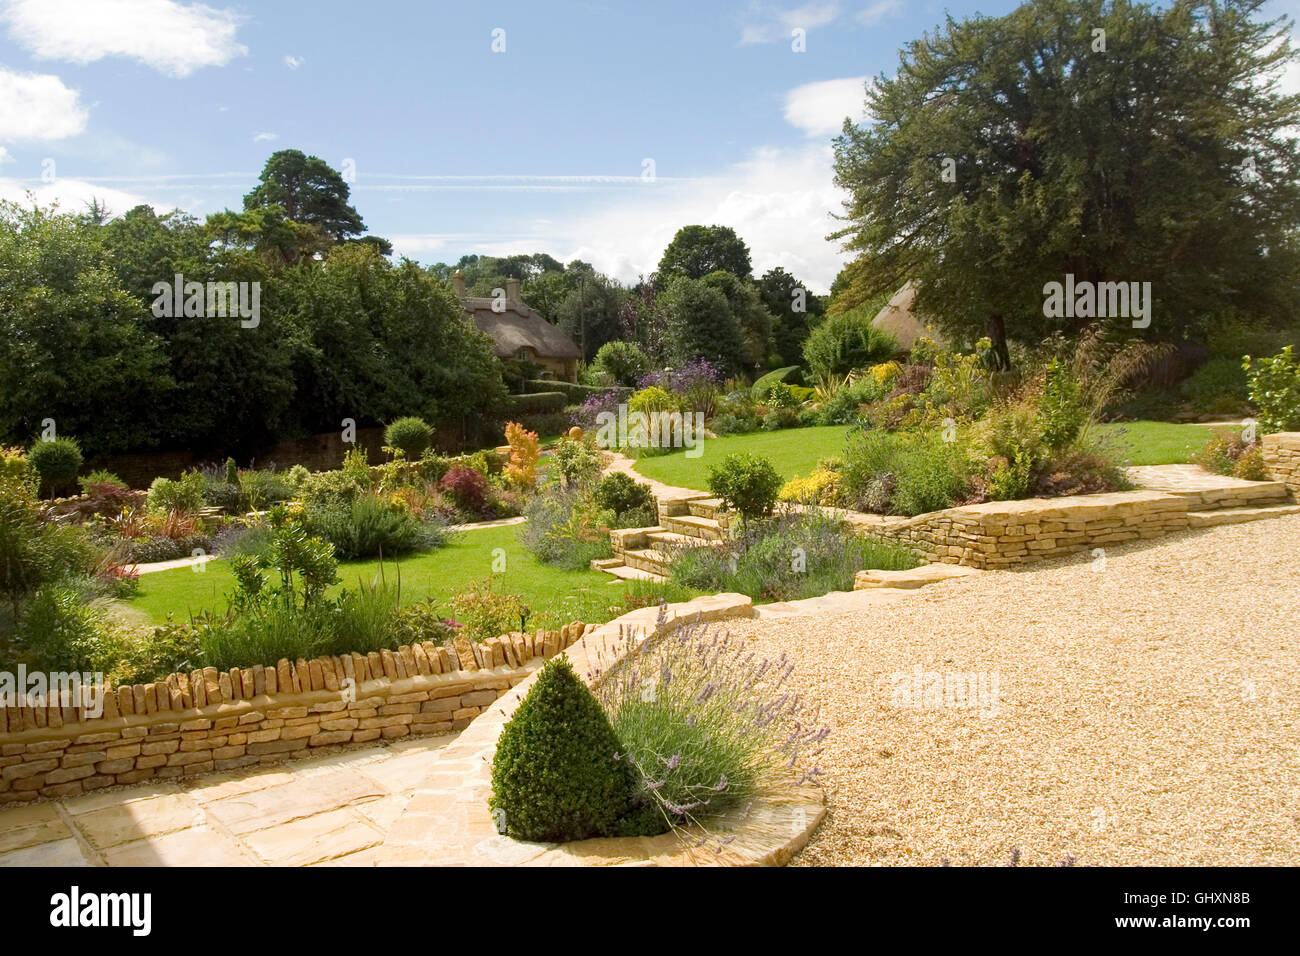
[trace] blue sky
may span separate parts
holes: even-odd
[[[690,222],[731,224],[751,246],[758,269],[783,264],[817,291],[827,288],[845,257],[826,237],[841,200],[831,181],[829,143],[843,115],[860,111],[863,78],[893,69],[899,47],[949,14],[1004,14],[1013,0],[808,2],[572,2],[453,3],[337,0],[197,4],[171,0],[0,0],[0,198],[36,197],[75,208],[97,194],[117,213],[140,201],[201,215],[240,204],[272,150],[293,147],[320,156],[337,168],[354,162],[353,201],[372,232],[393,239],[398,252],[424,262],[453,261],[465,253],[548,252],[562,259],[582,258],[625,281],[651,269],[674,230]],[[806,30],[806,52],[792,50],[794,29]]]

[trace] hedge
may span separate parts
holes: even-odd
[[[507,413],[511,415],[540,414],[559,412],[570,403],[565,393],[561,391],[551,391],[509,396],[507,403]]]
[[[561,392],[567,396],[569,403],[580,404],[592,395],[603,394],[613,391],[620,393],[620,398],[624,399],[632,394],[632,388],[613,386],[593,386],[576,384],[553,380],[530,380],[525,383],[526,389],[531,393],[536,394],[548,392]]]

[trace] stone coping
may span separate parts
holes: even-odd
[[[534,673],[497,701],[444,749],[436,771],[425,780],[389,831],[381,856],[386,865],[474,865],[533,866],[627,865],[783,865],[804,846],[826,812],[823,792],[815,786],[791,787],[759,796],[749,805],[710,821],[707,834],[695,827],[654,837],[592,839],[563,844],[526,843],[498,834],[487,803],[491,792],[491,766],[497,739],[535,679]],[[589,631],[565,651],[577,673],[592,687],[597,689],[630,650],[643,641],[660,637],[685,624],[754,616],[752,600],[743,594],[721,594],[667,606],[661,620],[659,608],[639,609]]]

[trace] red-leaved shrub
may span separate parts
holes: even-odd
[[[489,487],[486,477],[481,473],[469,467],[454,467],[445,474],[439,483],[439,490],[452,499],[464,511],[479,515],[487,515],[491,513],[489,501]]]

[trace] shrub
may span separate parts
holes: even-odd
[[[852,311],[830,316],[812,330],[803,347],[804,358],[814,377],[844,375],[854,370],[888,359],[898,349],[897,341],[893,336],[878,329],[872,324],[873,316],[861,311]]]
[[[581,487],[594,480],[601,474],[602,460],[599,451],[584,439],[573,439],[563,438],[554,445],[549,459],[556,472],[567,486]]]
[[[518,423],[508,423],[505,428],[505,434],[510,447],[510,458],[504,474],[513,486],[529,491],[535,487],[537,478],[536,470],[540,452],[538,435],[526,429]]]
[[[1260,441],[1246,441],[1240,431],[1216,430],[1202,450],[1192,458],[1193,462],[1216,474],[1229,475],[1250,480],[1267,480],[1268,472],[1263,459]]]
[[[650,359],[639,346],[631,342],[616,340],[605,343],[600,347],[587,371],[594,384],[632,386],[651,369]]]
[[[800,696],[783,690],[794,665],[760,658],[743,644],[700,625],[689,625],[632,655],[601,689],[602,700],[611,717],[613,734],[622,747],[620,764],[630,764],[637,772],[643,792],[653,800],[663,818],[675,825],[702,820],[752,799],[760,791],[782,781],[804,782],[819,772],[800,768],[829,732]]]
[[[1053,360],[1046,369],[1043,391],[1039,404],[1038,412],[1042,439],[1050,449],[1059,450],[1074,442],[1089,422],[1088,410],[1083,406],[1079,383],[1070,373],[1069,368]]]
[[[792,479],[783,485],[778,495],[780,501],[810,505],[832,506],[838,497],[838,489],[840,477],[835,471],[825,468],[819,468],[807,477]]]
[[[38,480],[27,459],[25,451],[20,447],[8,447],[0,446],[0,481],[11,479],[23,482],[34,483]]]
[[[489,578],[472,588],[457,594],[450,602],[461,628],[461,633],[469,640],[479,642],[521,629],[530,611],[518,595],[493,591],[492,579]]]
[[[596,558],[608,557],[612,553],[608,530],[615,522],[614,512],[597,510],[580,492],[573,489],[553,488],[530,499],[523,510],[528,521],[519,529],[520,539],[542,562],[574,570],[585,568]]]
[[[617,517],[622,518],[632,513],[642,514],[654,511],[654,498],[649,485],[638,482],[625,473],[614,471],[604,476],[592,491],[592,499],[597,508],[613,512]]]
[[[14,645],[19,652],[39,662],[42,668],[59,671],[93,671],[103,661],[104,643],[114,640],[114,626],[98,605],[90,603],[87,587],[76,583],[52,583],[42,587],[34,594],[14,632]]]
[[[42,490],[51,496],[75,486],[77,474],[82,464],[82,453],[75,439],[65,437],[38,441],[34,443],[27,455],[28,464],[37,472]]]
[[[1300,430],[1300,360],[1293,355],[1293,346],[1287,345],[1276,356],[1252,359],[1247,355],[1244,364],[1248,379],[1248,389],[1251,401],[1259,411],[1260,426],[1264,434],[1276,432]]]
[[[489,516],[491,513],[489,484],[484,474],[469,467],[457,466],[449,470],[438,483],[439,490],[453,500],[460,509],[469,514],[477,516]]]
[[[123,511],[138,507],[144,499],[143,493],[132,490],[119,483],[101,483],[83,480],[82,490],[87,499],[77,503],[75,511],[82,515],[100,515],[110,517],[120,515]]]
[[[637,809],[637,784],[634,767],[622,754],[623,749],[601,704],[574,673],[566,657],[549,660],[499,737],[492,765],[492,795],[489,802],[500,831],[516,839],[541,842],[563,842],[591,837],[621,835],[627,830],[619,824]]]
[[[748,594],[756,601],[782,601],[822,595],[831,591],[852,589],[855,573],[866,568],[897,569],[916,567],[917,560],[910,550],[897,544],[847,532],[842,523],[820,514],[788,515],[746,526],[740,535],[731,538],[724,549],[704,546],[682,548],[673,555],[670,578],[676,584],[710,593],[733,591]]]
[[[395,419],[386,427],[384,435],[385,445],[407,460],[416,460],[433,443],[433,430],[422,418],[411,416]]]
[[[285,476],[280,475],[269,469],[249,469],[237,473],[240,507],[245,510],[258,511],[294,497],[295,489]]]
[[[841,499],[850,506],[873,512],[916,515],[951,507],[970,490],[970,464],[960,442],[945,442],[939,433],[895,433],[868,431],[852,436],[846,448],[845,462],[841,475]]]
[[[707,478],[710,493],[722,499],[726,506],[739,512],[742,518],[748,522],[770,515],[782,484],[780,476],[768,460],[754,456],[749,453],[734,453],[726,457],[720,465],[710,467]]]
[[[817,415],[817,423],[823,425],[850,424],[860,417],[863,406],[882,398],[888,390],[887,386],[879,381],[873,376],[863,376],[834,390],[832,394],[822,402]]]
[[[627,403],[629,413],[638,413],[651,414],[659,412],[667,412],[680,411],[682,406],[681,398],[657,385],[651,385],[638,391],[631,396]]]
[[[396,631],[395,638],[398,646],[429,642],[439,645],[446,643],[454,637],[459,627],[457,623],[442,614],[430,598],[402,607],[398,612],[395,622]]]
[[[438,525],[422,521],[398,503],[368,493],[349,502],[322,506],[307,512],[306,526],[310,533],[330,542],[342,558],[353,558],[392,555],[427,549],[440,545],[444,539]]]
[[[537,415],[559,413],[569,404],[569,397],[562,391],[551,391],[524,394],[518,394],[510,396],[508,404],[508,412],[513,415]]]
[[[120,477],[113,473],[105,470],[94,470],[78,479],[78,483],[84,493],[89,493],[86,488],[91,485],[105,485],[117,488],[126,489],[127,485]]]
[[[1179,393],[1196,411],[1207,414],[1214,414],[1226,408],[1231,412],[1246,404],[1249,398],[1247,375],[1240,359],[1228,358],[1212,358],[1203,364],[1179,386]]]
[[[764,396],[768,393],[772,385],[783,384],[787,378],[798,371],[798,366],[788,366],[771,371],[759,377],[754,383],[751,389],[751,393],[756,401],[762,401]]]
[[[203,497],[207,482],[200,471],[190,471],[183,474],[180,479],[156,478],[151,484],[147,498],[147,507],[153,512],[170,512],[174,511],[191,512],[199,510],[203,505]]]
[[[356,474],[342,470],[333,471],[312,473],[303,479],[299,487],[299,497],[304,507],[309,511],[319,507],[350,503],[368,491],[368,480],[360,478]]]

